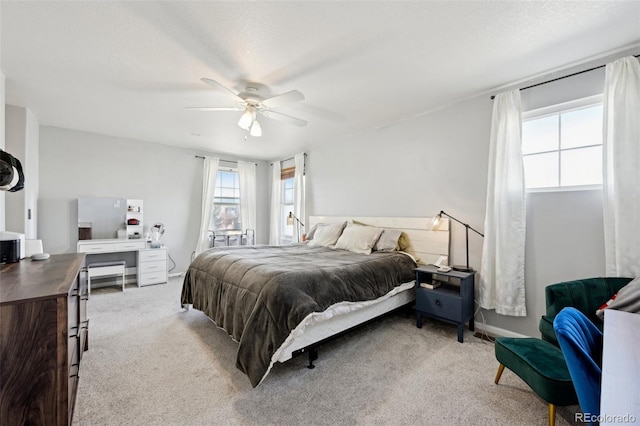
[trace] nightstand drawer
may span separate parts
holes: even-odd
[[[417,288],[416,295],[416,310],[445,319],[458,322],[462,321],[462,300],[460,296],[453,293],[453,292],[435,289],[433,290],[421,288]]]

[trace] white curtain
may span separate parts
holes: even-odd
[[[219,158],[211,157],[204,158],[203,181],[201,219],[200,230],[198,236],[198,242],[196,246],[195,253],[196,256],[203,251],[209,248],[209,228],[213,207],[217,173],[219,165]]]
[[[294,210],[293,214],[303,223],[305,223],[305,181],[304,177],[305,163],[305,153],[295,154],[294,160],[295,164],[294,179]],[[304,232],[304,229],[301,224],[295,223],[294,226],[293,242],[301,242],[301,236]]]
[[[635,57],[630,56],[615,61],[606,65],[604,93],[603,187],[604,223],[606,274],[610,276],[640,277],[640,64]]]
[[[281,175],[281,165],[279,161],[274,161],[272,168],[272,181],[271,200],[270,223],[270,232],[269,245],[280,245],[280,227],[282,218],[281,213],[282,186]]]
[[[244,230],[251,229],[255,231],[256,227],[256,164],[254,163],[242,161],[238,161],[240,200],[241,220],[242,226]]]
[[[494,101],[491,131],[485,224],[484,225],[485,235],[480,275],[479,304],[483,309],[495,309],[496,313],[514,316],[526,316],[524,271],[526,219],[523,164],[521,149],[521,106],[519,89],[497,95]]]

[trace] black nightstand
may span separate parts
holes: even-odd
[[[422,328],[422,315],[451,323],[457,324],[458,336],[458,341],[463,343],[463,329],[465,322],[469,323],[469,330],[474,331],[474,284],[475,272],[468,273],[451,270],[450,272],[438,272],[435,266],[428,265],[416,268],[416,306],[417,327]],[[422,283],[430,284],[436,282],[441,285],[432,289],[421,286]]]

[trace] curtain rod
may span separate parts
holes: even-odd
[[[237,164],[238,162],[239,161],[231,160],[220,159],[220,161],[229,162],[229,163],[233,163]],[[195,158],[204,159],[207,157],[195,155]],[[257,167],[257,163],[250,163],[256,165]]]
[[[291,157],[278,161],[281,163],[286,161],[295,159],[295,157]],[[308,155],[305,153],[303,153],[304,157],[305,157]],[[275,163],[270,163],[270,165],[272,165]]]
[[[546,81],[538,83],[519,89],[521,91],[529,89],[535,87],[553,82],[566,78],[589,72],[597,69],[604,68],[606,64],[594,67],[563,76]],[[490,98],[491,100],[495,99],[496,95],[492,95]],[[632,55],[637,58],[640,57],[640,55]]]

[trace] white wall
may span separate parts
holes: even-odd
[[[144,201],[144,225],[160,222],[165,225],[166,231],[162,238],[177,266],[172,273],[185,272],[196,244],[200,223],[202,180],[202,161],[194,156],[215,154],[183,149],[147,142],[124,139],[46,126],[40,126],[40,170],[39,233],[46,251],[52,253],[67,253],[76,251],[77,235],[77,197],[115,197],[140,199]],[[268,163],[257,161],[258,167],[257,178],[258,212],[267,211],[268,195],[266,189]],[[267,217],[258,213],[257,240],[262,244],[267,237]],[[223,159],[238,160],[234,157],[219,155]]]
[[[308,152],[308,215],[399,216],[432,216],[442,209],[453,216],[479,230],[483,231],[486,202],[486,186],[492,102],[486,94],[426,115],[412,118],[384,128],[329,141]],[[601,190],[542,193],[528,193],[527,198],[527,231],[525,275],[528,316],[520,318],[498,315],[493,311],[480,310],[475,321],[528,336],[539,336],[538,321],[545,311],[544,289],[547,285],[565,280],[604,275],[604,255]],[[603,69],[522,92],[524,109],[532,109],[602,92]],[[451,263],[465,263],[465,227],[452,223]],[[479,270],[483,239],[473,232],[469,234],[471,266]]]
[[[1,63],[0,65],[0,149],[5,150],[5,76],[1,69]],[[0,191],[0,231],[6,231],[5,222],[6,219],[5,214],[5,191]]]
[[[37,239],[37,204],[39,188],[39,124],[34,114],[27,108],[5,104],[5,141],[6,151],[10,153],[21,162],[25,178],[23,190],[7,194],[5,199],[6,209],[6,229],[10,231],[24,233],[27,239]]]
[[[2,56],[2,52],[1,31],[0,32],[0,149],[5,150],[5,114],[4,110],[5,106],[5,74],[4,74],[1,60]],[[0,191],[0,231],[5,231],[5,191]],[[2,7],[0,1],[0,18]]]

